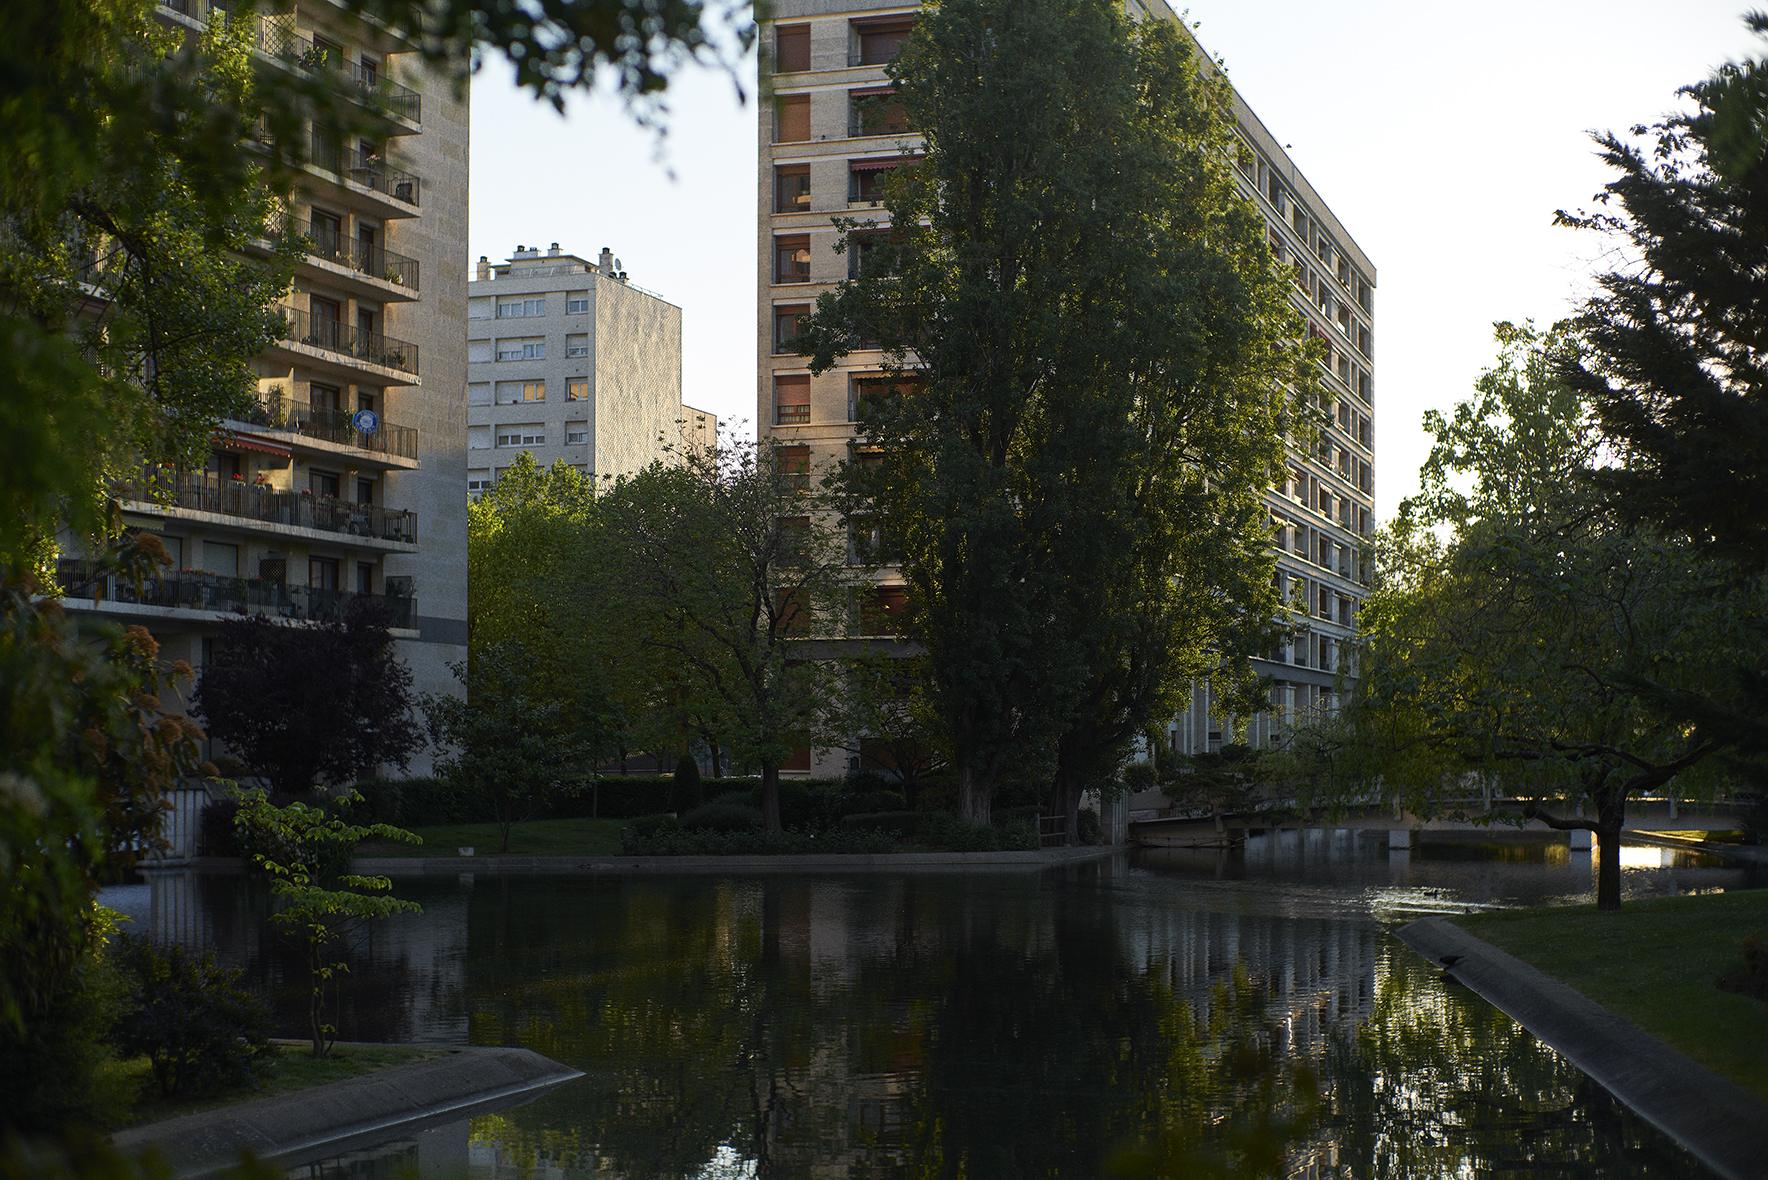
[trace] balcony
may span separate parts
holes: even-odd
[[[225,482],[210,474],[158,471],[116,489],[120,498],[161,505],[165,508],[207,512],[272,525],[296,527],[411,545],[417,544],[415,513],[300,493],[280,491],[239,481]]]
[[[271,579],[234,577],[194,570],[178,571],[137,584],[91,562],[64,559],[57,563],[57,578],[65,592],[65,599],[109,602],[227,614],[264,614],[291,620],[340,623],[350,602],[361,599],[386,606],[391,627],[401,629],[415,628],[415,599],[407,595],[377,595],[307,586],[293,586]]]
[[[316,130],[312,136],[310,161],[317,167],[342,176],[362,188],[414,207],[420,204],[420,178],[413,174],[394,169],[382,157],[353,148],[341,146],[336,140]]]
[[[362,329],[337,320],[315,317],[309,312],[294,308],[279,308],[289,327],[288,343],[306,346],[356,361],[417,376],[419,372],[419,352],[416,344]]]
[[[414,460],[418,458],[418,428],[395,425],[381,417],[374,433],[364,433],[356,428],[354,413],[339,409],[319,409],[293,399],[268,397],[257,411],[240,420],[266,429],[289,432],[308,438],[386,456]]]
[[[312,256],[409,291],[415,296],[420,289],[420,265],[418,261],[379,246],[348,238],[334,231],[315,227],[308,231],[312,246],[308,253]]]
[[[256,47],[261,53],[304,71],[328,70],[336,74],[344,91],[371,108],[416,124],[421,122],[421,94],[384,76],[380,70],[366,67],[360,63],[343,60],[274,19],[260,19],[258,23]]]

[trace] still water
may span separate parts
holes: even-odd
[[[378,923],[361,937],[339,1016],[345,1039],[525,1045],[587,1073],[532,1105],[473,1120],[468,1155],[475,1180],[564,1180],[568,1177],[781,1177],[1492,1176],[1681,1177],[1707,1173],[1508,1018],[1441,976],[1390,936],[1395,925],[1426,913],[1591,900],[1591,857],[1551,842],[1427,843],[1409,855],[1345,832],[1257,836],[1240,851],[1147,851],[1042,874],[419,879],[398,886],[426,912]],[[291,1033],[299,1030],[298,967],[263,924],[263,900],[234,876],[165,881],[153,915],[162,934],[218,946],[262,987],[280,994]],[[1694,855],[1633,851],[1625,878],[1629,896],[1751,887],[1750,872]]]

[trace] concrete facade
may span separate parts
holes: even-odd
[[[779,342],[794,332],[793,317],[848,276],[849,254],[837,254],[833,215],[887,226],[889,213],[875,195],[875,176],[920,142],[889,102],[886,67],[920,7],[879,0],[780,0],[765,30],[777,100],[763,108],[758,131],[758,414],[763,433],[816,468],[845,460],[867,378],[878,374],[884,354],[857,349],[820,376],[811,376],[806,358],[780,350]],[[1233,103],[1240,137],[1237,173],[1242,194],[1265,217],[1277,264],[1293,272],[1292,299],[1310,334],[1326,339],[1327,418],[1317,448],[1291,448],[1288,479],[1268,492],[1281,588],[1295,605],[1296,636],[1256,666],[1273,679],[1272,710],[1251,720],[1246,738],[1261,743],[1276,740],[1307,715],[1334,708],[1350,666],[1357,612],[1370,580],[1365,545],[1373,530],[1373,265],[1237,91]],[[1208,684],[1198,684],[1190,708],[1166,727],[1165,740],[1176,753],[1217,749],[1232,736],[1229,719],[1216,715]],[[819,751],[797,773],[839,774],[851,765],[843,751]],[[1132,0],[1131,17],[1182,21],[1162,3],[1152,5],[1152,16]],[[900,593],[900,572],[885,568],[876,579],[886,593]]]
[[[595,263],[561,251],[556,242],[547,250],[519,247],[504,264],[481,258],[468,294],[468,494],[475,497],[526,450],[543,469],[560,460],[596,477],[628,474],[685,445],[707,446],[716,433],[716,417],[681,404],[681,309],[631,283],[610,251],[604,249]]]
[[[457,691],[446,664],[464,658],[466,631],[466,512],[459,491],[467,467],[464,407],[469,106],[446,79],[428,73],[406,43],[322,0],[301,0],[285,12],[254,17],[255,66],[262,71],[301,71],[320,53],[345,95],[371,117],[374,133],[345,141],[315,128],[311,152],[277,233],[302,233],[311,243],[283,303],[289,335],[255,360],[261,405],[246,419],[220,422],[205,471],[144,470],[137,484],[119,489],[126,526],[161,535],[176,567],[139,590],[96,575],[75,558],[62,561],[65,608],[87,617],[145,625],[160,643],[162,658],[203,666],[219,618],[251,612],[298,620],[331,620],[353,597],[374,597],[392,609],[398,656],[412,669],[414,693]],[[210,18],[208,3],[159,8],[163,21],[196,30]],[[427,773],[427,757],[419,757],[411,771]]]

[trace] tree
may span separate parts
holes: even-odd
[[[584,565],[585,592],[604,607],[610,636],[620,636],[634,658],[678,666],[700,694],[720,706],[736,760],[761,768],[765,829],[779,832],[779,769],[792,752],[812,743],[819,732],[831,673],[808,644],[813,636],[838,632],[844,599],[845,553],[826,528],[814,496],[789,486],[770,450],[762,446],[727,446],[709,457],[691,456],[677,466],[657,462],[635,476],[621,479],[601,498],[602,548]]]
[[[606,735],[585,727],[586,713],[561,696],[558,687],[536,682],[531,649],[510,640],[481,649],[465,663],[449,665],[467,692],[464,699],[444,695],[427,698],[426,709],[439,738],[456,752],[438,761],[437,772],[465,791],[490,800],[500,828],[500,852],[508,853],[511,825],[530,818],[566,788],[608,743]]]
[[[1490,775],[1526,804],[1517,820],[1538,819],[1554,829],[1589,829],[1599,837],[1598,906],[1609,911],[1620,907],[1619,842],[1628,799],[1673,782],[1684,795],[1712,789],[1723,733],[1642,707],[1642,681],[1683,698],[1733,696],[1727,668],[1761,640],[1768,604],[1760,579],[1740,586],[1727,567],[1699,557],[1688,543],[1622,522],[1591,489],[1586,474],[1602,455],[1592,407],[1559,375],[1569,367],[1560,351],[1576,345],[1560,328],[1546,333],[1500,323],[1500,361],[1477,382],[1478,396],[1446,418],[1432,411],[1425,421],[1437,441],[1423,470],[1421,496],[1406,501],[1381,550],[1381,578],[1363,616],[1365,647],[1358,686],[1344,721],[1360,738],[1364,755],[1354,779],[1377,773],[1420,815],[1444,810],[1468,772]],[[1455,484],[1471,475],[1471,491]]]
[[[310,972],[309,1019],[313,1058],[328,1056],[337,1029],[324,1021],[325,987],[348,969],[346,962],[329,957],[334,942],[370,919],[405,912],[422,912],[419,904],[384,895],[392,888],[389,878],[340,873],[356,846],[366,838],[412,844],[423,842],[412,833],[386,824],[356,825],[299,801],[280,808],[271,804],[262,789],[245,790],[235,821],[248,845],[257,849],[252,860],[271,877],[272,892],[282,905],[271,920],[299,941]],[[353,790],[342,797],[342,802],[362,802],[362,796]]]
[[[354,782],[385,763],[403,768],[424,739],[412,712],[410,671],[395,656],[385,606],[360,597],[345,604],[342,621],[300,624],[251,615],[221,621],[212,661],[204,670],[194,698],[194,712],[208,723],[211,737],[238,749],[248,764],[284,794],[302,794],[319,781],[332,785]]]
[[[890,74],[925,152],[893,170],[885,188],[892,230],[849,219],[846,249],[863,250],[861,275],[821,298],[800,343],[820,372],[860,341],[885,348],[900,395],[869,408],[861,438],[886,460],[848,470],[849,513],[881,512],[900,542],[913,634],[927,649],[926,695],[947,733],[965,819],[987,821],[995,778],[1015,760],[1052,771],[1058,809],[1072,815],[1082,790],[1111,777],[1138,735],[1195,675],[1215,675],[1224,696],[1252,713],[1260,696],[1246,656],[1270,648],[1269,622],[1278,614],[1261,492],[1272,484],[1294,416],[1286,385],[1312,390],[1309,356],[1256,215],[1234,191],[1232,104],[1224,79],[1196,62],[1182,33],[1163,20],[1133,25],[1105,0],[964,0],[925,11]]]

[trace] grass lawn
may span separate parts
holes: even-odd
[[[579,818],[531,821],[513,824],[510,835],[510,855],[541,856],[604,856],[620,854],[620,830],[629,820]],[[425,827],[413,829],[425,842],[421,845],[390,845],[364,844],[358,848],[358,856],[427,857],[453,857],[459,847],[471,846],[479,856],[499,854],[500,834],[498,825],[491,823]]]
[[[163,1099],[153,1082],[149,1060],[143,1057],[113,1063],[110,1068],[123,1076],[139,1080],[141,1098],[134,1104],[124,1126],[149,1123],[306,1089],[446,1054],[448,1050],[379,1045],[338,1043],[331,1058],[315,1060],[306,1044],[280,1044],[280,1057],[257,1089],[234,1091],[197,1098]]]
[[[1768,1003],[1717,989],[1714,979],[1742,965],[1741,941],[1751,933],[1768,930],[1768,889],[1627,901],[1619,913],[1603,914],[1590,907],[1495,911],[1452,919],[1469,932],[1565,983],[1701,1064],[1768,1099]]]

